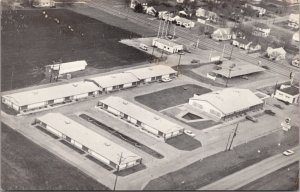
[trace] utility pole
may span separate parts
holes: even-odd
[[[239,124],[238,122],[237,124],[233,134],[231,142],[229,146],[228,151],[232,150],[231,149],[232,144],[234,139],[236,136]]]
[[[182,54],[180,52],[179,54],[179,58],[177,68],[177,78],[179,74],[179,67],[181,59]]]
[[[176,25],[174,25],[174,26],[173,39],[175,38],[176,32]]]
[[[14,68],[11,73],[11,84],[10,82],[11,86],[10,86],[12,90],[13,88],[13,80],[14,72]]]
[[[234,47],[232,43],[232,46],[230,54],[229,60],[231,60],[232,56],[233,49]]]
[[[157,36],[157,39],[159,37],[161,26],[161,21],[163,20],[160,20],[159,25]]]
[[[214,50],[211,49],[209,57],[209,63],[211,61],[212,51]]]
[[[235,66],[235,64],[232,64],[229,68],[229,74],[226,81],[226,88],[228,85],[229,78],[231,78],[230,75],[231,77],[231,72],[232,70]]]
[[[113,191],[115,191],[118,177],[119,169],[120,165],[122,161],[123,156],[122,158],[123,153],[121,153],[120,158],[118,164],[117,171],[116,172],[116,176],[114,184]]]
[[[163,24],[162,30],[161,37],[163,37],[164,30],[166,21],[164,21]]]
[[[225,48],[226,44],[225,43],[223,48],[222,55],[222,60],[224,57]]]

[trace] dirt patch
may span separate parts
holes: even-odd
[[[201,142],[185,134],[183,134],[166,140],[166,143],[180,150],[189,151],[191,151],[198,148],[202,146]]]

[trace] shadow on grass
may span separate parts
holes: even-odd
[[[170,139],[166,140],[166,143],[180,150],[189,151],[191,151],[198,148],[202,146],[201,142],[192,137],[189,136],[185,134],[184,134],[177,136]]]
[[[122,176],[122,177],[127,176],[131,174],[135,173],[142,170],[146,169],[146,166],[144,164],[140,164],[138,165],[137,165],[133,167],[123,170],[122,170],[118,172],[114,171],[116,172],[113,172],[115,175]]]
[[[64,140],[61,140],[59,141],[67,146],[80,154],[85,154],[85,152],[79,149],[68,142]]]
[[[104,168],[109,171],[112,171],[113,169],[113,168],[109,166],[97,159],[90,155],[86,155],[87,158],[92,161]]]
[[[59,137],[52,133],[48,131],[40,126],[36,126],[36,128],[50,136],[55,139],[58,139]]]

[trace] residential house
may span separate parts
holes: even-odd
[[[274,49],[270,47],[268,47],[267,50],[267,55],[270,59],[274,60],[278,61],[276,60],[281,60],[285,59],[286,53],[286,52],[283,47],[278,48],[274,48]]]
[[[290,14],[288,22],[288,26],[296,29],[299,28],[299,14]]]
[[[36,8],[41,7],[55,7],[55,2],[52,0],[35,0],[33,1],[32,2],[32,6],[34,7],[38,7]]]
[[[200,17],[197,18],[197,22],[204,24],[206,24],[208,20],[208,18],[200,16]]]
[[[260,50],[261,50],[261,45],[257,42],[253,42],[250,44],[249,51],[250,52],[254,52]]]
[[[275,92],[274,97],[278,99],[279,100],[292,104],[297,104],[299,100],[299,87],[283,85],[282,84],[279,90],[278,88]]]
[[[144,10],[146,10],[148,5],[148,1],[150,0],[131,0],[130,3],[130,8],[133,9],[135,8],[137,4],[141,4],[143,6]]]
[[[292,65],[299,68],[300,60],[299,54],[297,54],[292,60],[291,65]]]
[[[265,37],[269,36],[271,30],[269,26],[263,23],[255,23],[254,26],[254,31],[251,33],[256,36]]]
[[[218,29],[214,31],[211,35],[212,39],[220,41],[229,40],[232,38],[232,29],[230,28],[218,28]]]
[[[152,46],[154,46],[165,51],[169,53],[177,53],[179,51],[183,50],[183,45],[178,44],[172,41],[165,39],[158,38],[154,38],[152,42]]]
[[[298,42],[299,42],[299,31],[298,31],[292,35],[294,36],[292,37],[293,41]]]
[[[251,7],[253,10],[257,11],[258,15],[261,16],[265,15],[266,13],[266,9],[258,6],[246,3],[245,5],[246,9],[247,7]]]
[[[210,21],[215,23],[219,21],[219,17],[218,14],[215,13],[204,9],[202,8],[198,8],[196,11],[196,16],[199,17],[204,17],[206,18]]]
[[[188,19],[177,16],[173,19],[175,19],[177,25],[183,26],[183,27],[187,28],[191,28],[195,26],[195,23],[192,21]]]
[[[249,40],[245,38],[246,39],[238,38],[236,40],[235,38],[232,42],[232,46],[233,45],[242,49],[248,50],[250,49],[250,45],[252,44],[252,41]]]
[[[163,15],[172,13],[174,12],[174,8],[173,7],[169,7],[164,5],[158,5],[156,6],[151,6],[147,7],[146,11],[146,15],[147,14],[154,16],[159,16],[157,17],[162,18]]]

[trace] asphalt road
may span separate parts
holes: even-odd
[[[295,73],[295,80],[299,82],[299,70],[295,69],[291,66],[288,66],[273,62],[263,58],[257,58],[250,55],[244,54],[240,52],[240,49],[230,46],[225,46],[225,50],[223,44],[214,42],[210,39],[205,38],[203,35],[199,37],[198,35],[192,34],[190,30],[178,27],[177,26],[176,36],[183,38],[196,43],[197,39],[200,39],[199,44],[213,50],[220,52],[224,51],[224,56],[230,56],[232,50],[232,57],[237,58],[256,65],[261,61],[262,65],[268,66],[272,71],[276,73],[284,76],[289,77],[291,71]],[[131,10],[127,12],[125,8],[119,9],[106,3],[102,1],[86,0],[86,5],[109,13],[131,21],[150,28],[158,30],[159,24],[159,20],[150,20],[146,18],[144,14],[135,13]]]
[[[221,179],[215,182],[205,186],[199,189],[200,190],[236,190],[249,183],[256,180],[277,170],[288,165],[293,163],[297,161],[299,161],[299,151],[300,147],[298,146],[291,149],[296,152],[295,153],[294,155],[288,157],[283,155],[284,154],[279,154],[272,157],[266,159],[258,163],[244,169],[228,176]]]

